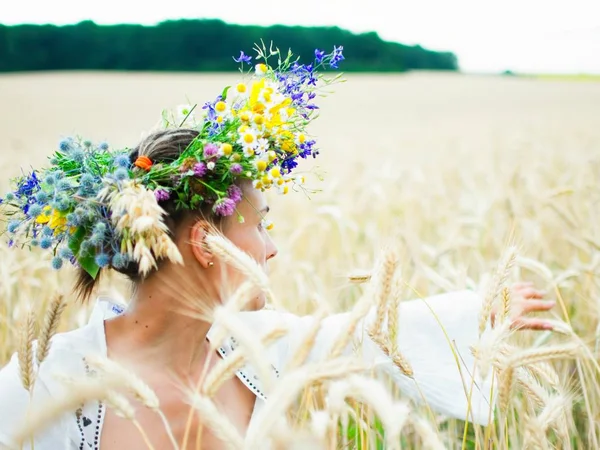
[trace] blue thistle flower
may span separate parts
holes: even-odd
[[[96,255],[95,260],[96,264],[101,268],[108,266],[111,260],[109,256],[108,255],[104,253],[99,253],[101,254]]]
[[[56,182],[56,178],[54,173],[51,173],[46,176],[44,180],[45,183],[50,186],[54,185]]]
[[[114,173],[115,178],[119,181],[123,181],[129,179],[129,174],[127,170],[123,168],[118,168]]]
[[[120,269],[124,268],[127,264],[129,260],[128,261],[128,256],[125,254],[119,253],[117,253],[113,256],[112,261],[112,266],[116,269]]]
[[[94,234],[96,234],[103,237],[106,231],[106,224],[103,222],[99,222],[95,225],[94,230]]]
[[[80,250],[80,254],[87,255],[94,247],[94,245],[89,241],[91,240],[85,240],[81,243]]]
[[[33,239],[30,241],[30,245],[33,247],[38,247],[39,245],[39,240],[37,239]]]
[[[6,201],[10,202],[15,200],[16,198],[14,194],[15,193],[10,192],[8,193],[7,193],[5,197],[5,201]]]
[[[53,165],[58,165],[58,159],[55,157],[51,157],[49,160],[50,164]]]
[[[42,235],[44,236],[48,236],[48,237],[53,235],[54,233],[54,232],[50,227],[46,226],[44,226],[44,227],[42,230]]]
[[[70,213],[66,216],[67,220],[67,225],[71,227],[75,226],[75,227],[80,225],[81,223],[80,216],[74,213]]]
[[[57,257],[52,258],[52,265],[53,269],[58,270],[62,268],[63,263],[63,259],[57,256]]]
[[[31,217],[36,218],[40,215],[41,215],[43,211],[43,207],[39,204],[36,203],[29,206],[28,215]]]
[[[71,188],[71,184],[69,180],[67,179],[62,179],[57,182],[56,188],[59,192],[61,191],[65,191]]]
[[[94,177],[90,174],[86,173],[81,177],[80,182],[80,186],[85,189],[88,190],[93,188],[94,182]]]
[[[40,247],[43,249],[49,249],[52,245],[52,238],[48,237],[49,236],[44,236],[40,241]]]
[[[84,147],[89,148],[92,146],[92,142],[89,140],[84,140],[83,143]]]
[[[116,156],[114,160],[114,165],[118,167],[127,168],[128,168],[132,165],[128,156],[123,154],[119,154],[121,155]]]
[[[64,172],[62,170],[58,170],[54,172],[55,179],[58,181],[64,178]]]
[[[7,230],[10,233],[15,233],[20,225],[21,223],[21,222],[17,220],[13,220],[8,223]]]
[[[90,244],[96,247],[102,244],[104,240],[104,235],[94,233],[89,239]]]
[[[59,149],[64,152],[66,152],[70,150],[71,149],[72,141],[70,138],[62,140],[59,143]]]
[[[35,198],[39,203],[43,204],[47,203],[49,199],[49,195],[45,192],[44,191],[40,191],[36,194]]]
[[[104,142],[100,142],[102,143],[98,144],[98,149],[102,151],[106,151],[110,148],[109,147],[108,143]]]
[[[73,253],[70,248],[66,247],[61,247],[58,253],[59,253],[59,256],[63,259],[70,259],[73,257]]]
[[[85,159],[85,155],[84,151],[79,148],[74,148],[70,153],[72,159],[76,162],[80,164],[82,164],[83,163]]]

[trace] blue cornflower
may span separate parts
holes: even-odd
[[[109,144],[106,142],[102,142],[98,144],[98,149],[102,151],[107,151],[109,148]]]
[[[109,264],[111,260],[109,256],[105,253],[101,253],[97,255],[96,254],[95,260],[96,264],[101,268],[105,267]]]
[[[52,238],[48,237],[49,236],[44,236],[40,241],[40,247],[43,249],[49,249],[52,245]]]
[[[53,258],[52,259],[52,265],[53,269],[58,270],[62,268],[63,262],[62,258],[61,258],[57,256]]]
[[[331,68],[338,68],[338,63],[344,60],[345,59],[342,53],[343,51],[343,46],[339,46],[339,47],[334,46],[334,50],[333,52],[329,63]]]
[[[118,168],[114,173],[115,178],[119,181],[123,181],[129,179],[129,172],[124,168]]]
[[[43,212],[43,207],[39,204],[35,203],[30,206],[28,211],[28,215],[31,217],[36,218]]]
[[[246,63],[250,64],[252,59],[253,58],[247,55],[242,51],[241,50],[239,58],[235,59],[237,58],[233,57],[234,61],[238,63]]]
[[[59,256],[64,259],[70,259],[73,257],[73,253],[70,248],[66,247],[61,247],[58,253],[59,253]]]
[[[8,223],[7,230],[10,233],[15,233],[21,223],[21,222],[17,220],[12,220]]]
[[[43,204],[47,203],[49,199],[49,195],[45,192],[43,191],[39,191],[38,193],[37,191],[35,198],[39,203]]]
[[[118,167],[127,168],[129,168],[131,165],[130,159],[128,155],[121,154],[121,155],[116,156],[114,160],[114,165]]]
[[[324,58],[325,54],[325,52],[318,49],[315,49],[314,55],[315,53],[315,59],[317,64],[321,64]]]

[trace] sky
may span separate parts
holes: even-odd
[[[600,74],[600,0],[401,0],[212,0],[170,0],[166,2],[133,0],[103,0],[99,1],[79,0],[0,0],[0,24],[39,23],[68,24],[90,19],[99,24],[131,23],[154,24],[167,19],[192,18],[218,18],[231,23],[265,25],[278,24],[301,25],[336,25],[354,32],[376,31],[383,39],[408,44],[419,44],[427,48],[454,52],[458,57],[461,69],[466,72],[485,73],[511,70],[522,73],[589,73]],[[10,7],[1,5],[10,1]]]

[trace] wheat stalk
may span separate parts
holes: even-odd
[[[235,450],[240,450],[243,446],[243,440],[235,428],[227,418],[221,413],[218,410],[212,401],[207,397],[199,393],[191,393],[189,400],[191,405],[197,412],[202,422],[207,424],[211,432],[220,440],[225,444],[228,449]]]
[[[202,386],[201,393],[209,397],[214,397],[221,386],[229,379],[242,367],[246,359],[245,351],[243,346],[235,349],[232,353],[215,364],[204,381]],[[276,328],[262,337],[261,341],[262,345],[266,347],[282,337],[289,331],[283,328]]]

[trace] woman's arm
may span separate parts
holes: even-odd
[[[484,379],[478,372],[470,348],[479,339],[479,317],[483,300],[478,294],[465,290],[400,303],[397,312],[397,334],[394,341],[400,358],[393,362],[389,351],[393,344],[387,340],[387,352],[382,351],[381,340],[369,332],[375,322],[379,325],[384,344],[387,337],[387,319],[379,324],[375,307],[371,308],[366,316],[353,324],[353,313],[336,314],[326,317],[321,323],[308,359],[312,361],[327,359],[342,344],[344,354],[353,350],[352,340],[359,343],[358,348],[364,361],[389,373],[404,395],[419,403],[425,403],[435,412],[454,418],[471,421],[478,424],[487,425],[492,418],[494,400],[490,375]],[[515,326],[538,329],[548,329],[549,324],[540,319],[526,319],[523,314],[536,310],[546,310],[554,305],[550,302],[541,302],[541,293],[527,283],[513,288],[513,322]],[[291,320],[290,346],[287,353],[291,357],[304,343],[315,323],[314,317],[304,317]]]

